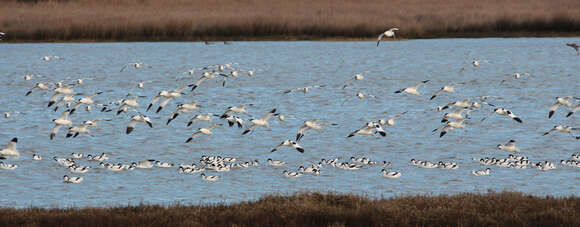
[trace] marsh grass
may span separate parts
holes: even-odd
[[[580,1],[562,0],[422,0],[369,0],[365,1],[351,0],[233,0],[169,0],[165,1],[149,0],[4,0],[0,5],[0,31],[8,32],[7,41],[59,41],[82,40],[117,41],[244,40],[348,39],[373,38],[386,29],[395,26],[400,28],[399,37],[406,38],[504,36],[547,36],[580,34]]]
[[[450,196],[407,196],[385,199],[374,200],[355,195],[308,193],[302,193],[289,196],[267,196],[255,201],[226,205],[222,204],[194,206],[172,205],[168,207],[152,205],[146,205],[111,208],[53,209],[30,208],[26,209],[0,209],[0,226],[45,226],[49,225],[70,226],[190,226],[345,226],[516,226],[580,226],[580,218],[577,213],[580,208],[580,199],[576,197],[561,198],[529,196],[521,193],[506,192],[498,193],[490,192],[485,194],[462,194]]]

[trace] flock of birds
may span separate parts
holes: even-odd
[[[112,123],[113,119],[92,119],[83,121],[76,126],[70,117],[82,108],[89,112],[95,105],[102,114],[110,113],[117,115],[129,113],[133,114],[126,123],[125,133],[129,135],[141,125],[148,128],[158,127],[159,123],[154,123],[144,112],[161,113],[170,102],[184,97],[209,81],[221,79],[220,84],[225,87],[226,82],[244,75],[253,78],[258,70],[246,70],[238,68],[233,64],[214,64],[187,71],[190,76],[200,75],[195,80],[171,90],[162,90],[151,98],[146,108],[139,103],[137,99],[146,97],[133,94],[135,89],[145,89],[147,81],[138,82],[134,87],[130,88],[128,94],[114,101],[108,102],[97,101],[101,91],[86,95],[74,91],[92,78],[67,79],[58,82],[42,81],[41,75],[24,75],[24,81],[37,81],[24,95],[29,96],[39,92],[52,93],[46,105],[56,111],[63,108],[59,118],[52,120],[53,126],[49,133],[50,141],[58,138],[61,127],[67,130],[63,137],[74,138],[82,134],[90,135],[90,129],[98,126],[100,122],[108,122]],[[179,174],[198,174],[205,181],[219,181],[220,175],[206,175],[206,172],[227,172],[239,168],[247,168],[260,166],[261,162],[257,160],[239,162],[236,157],[204,156],[196,163],[178,165],[153,159],[132,162],[128,164],[107,162],[110,154],[104,153],[98,155],[78,153],[72,153],[70,157],[52,157],[52,161],[69,170],[71,174],[83,174],[94,168],[102,168],[115,172],[154,168],[176,168]],[[256,130],[271,128],[269,122],[273,119],[283,121],[287,118],[275,108],[254,119],[248,119],[250,104],[226,107],[221,114],[201,113],[202,108],[196,100],[178,104],[164,123],[168,125],[179,116],[187,115],[196,111],[184,127],[188,127],[206,122],[208,126],[196,128],[184,142],[188,143],[195,142],[198,137],[213,135],[212,130],[225,125],[242,129],[239,135],[244,136]],[[508,108],[495,105],[491,100],[500,97],[494,96],[478,96],[454,101],[435,108],[438,112],[449,111],[442,115],[441,125],[432,131],[442,137],[448,135],[453,131],[466,128],[465,122],[472,119],[470,113],[490,108],[489,113],[480,120],[484,121],[494,116],[510,119],[520,124],[525,121]],[[336,157],[313,162],[308,166],[299,166],[295,171],[285,170],[280,173],[284,176],[293,178],[308,174],[316,176],[321,174],[322,168],[330,167],[348,170],[356,170],[369,166],[380,166],[382,176],[389,178],[399,178],[404,174],[399,171],[392,171],[393,163],[386,161],[375,161],[365,157],[352,157],[346,161]],[[506,143],[497,145],[498,149],[512,153],[506,158],[487,157],[475,160],[486,166],[493,165],[508,168],[536,168],[544,171],[556,168],[556,165],[548,161],[532,162],[525,156],[519,156],[520,150],[513,139]],[[298,126],[295,138],[283,140],[269,152],[276,152],[286,147],[303,153],[307,151],[299,142],[312,131],[320,132],[328,125],[335,126],[340,125],[321,119],[308,119]],[[406,115],[407,111],[368,122],[344,134],[348,138],[357,136],[388,136],[385,127],[394,127],[396,120]],[[558,109],[567,108],[565,117],[574,117],[580,108],[580,98],[573,96],[555,97],[553,104],[546,110],[550,119]],[[459,169],[458,163],[439,161],[431,162],[412,159],[409,164],[422,168]],[[20,153],[17,148],[18,138],[13,138],[0,152],[0,159],[19,157]],[[396,90],[394,94],[421,95],[420,88],[432,81],[422,80],[410,86]],[[546,131],[543,135],[560,132],[568,134],[580,141],[580,136],[575,136],[573,131],[580,129],[564,125],[557,125]],[[466,83],[450,83],[442,86],[430,96],[429,100],[433,100],[442,95],[455,92],[455,86]],[[567,160],[562,160],[560,164],[567,167],[580,167],[580,153],[575,153]],[[368,72],[362,72],[354,75],[342,84],[342,89],[363,80]],[[305,94],[313,89],[325,89],[326,85],[311,86],[284,90],[285,94],[300,92]],[[132,69],[145,69],[150,66],[141,62],[123,64],[120,71]],[[62,178],[64,183],[81,183],[85,178],[66,174]],[[286,166],[286,161],[267,159],[265,165],[278,168]],[[384,37],[395,37],[396,27],[383,32],[378,38],[377,47]],[[19,165],[0,162],[0,169],[15,170]],[[491,169],[487,168],[483,170],[472,170],[474,176],[490,175]],[[64,58],[57,56],[45,56],[40,60],[48,62]],[[524,73],[509,74],[514,80],[530,74]],[[353,96],[360,99],[374,96],[358,92]],[[44,160],[40,154],[34,152],[32,160]],[[472,67],[479,67],[480,61],[472,60]],[[95,165],[82,164],[82,160],[95,163]],[[567,45],[578,51],[578,45],[574,44]],[[11,117],[10,112],[5,112],[5,118]],[[507,79],[501,81],[500,85],[504,83]]]

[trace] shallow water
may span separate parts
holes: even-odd
[[[580,59],[565,42],[579,42],[579,38],[519,38],[515,39],[442,39],[383,42],[378,49],[373,42],[234,42],[230,45],[189,43],[0,44],[0,72],[4,79],[0,95],[0,112],[11,112],[12,117],[0,119],[0,143],[6,143],[13,137],[19,137],[20,158],[4,161],[21,165],[15,171],[0,170],[1,207],[61,207],[116,206],[141,203],[168,204],[175,202],[190,204],[254,200],[266,194],[305,191],[332,191],[382,197],[412,194],[445,194],[509,190],[539,195],[578,195],[579,168],[561,167],[559,161],[580,150],[580,142],[567,134],[556,133],[542,137],[542,133],[559,124],[580,127],[579,114],[565,118],[566,108],[559,109],[551,120],[546,117],[555,96],[580,96]],[[206,81],[194,92],[172,101],[158,114],[148,111],[155,128],[140,124],[131,135],[125,135],[125,128],[132,114],[101,113],[95,108],[90,113],[80,109],[71,117],[75,125],[90,119],[114,119],[92,129],[92,136],[83,135],[67,140],[63,128],[55,140],[50,141],[51,120],[61,115],[45,107],[51,93],[37,90],[27,97],[23,94],[38,81],[56,81],[66,78],[94,78],[75,88],[75,92],[90,93],[105,91],[94,99],[101,103],[120,99],[139,81],[151,81],[134,93],[148,97],[138,99],[142,112],[156,92],[194,82],[199,72],[193,78],[183,72],[190,68],[233,62],[236,68],[258,70],[253,77],[243,75],[221,86],[221,80]],[[79,164],[93,166],[81,184],[63,184],[62,175],[70,173],[50,159],[54,156],[68,157],[72,151],[90,154],[109,153],[113,163],[154,159],[178,164],[198,162],[201,155],[231,156],[243,161],[259,160],[262,166],[221,173],[206,170],[206,174],[222,176],[217,183],[204,182],[198,174],[182,175],[177,173],[177,168],[112,172],[98,167],[96,163],[83,160]],[[196,128],[208,126],[204,121],[187,128],[185,123],[196,113],[223,113],[227,106],[254,103],[245,119],[259,117],[273,108],[287,116],[286,121],[272,120],[270,129],[259,128],[250,134],[241,137],[242,130],[224,125],[213,130],[214,135],[196,138],[192,143],[183,143]],[[486,106],[472,113],[465,129],[458,129],[441,138],[430,131],[439,126],[442,114],[432,110],[436,106],[479,95],[501,96],[489,99],[490,103],[505,107],[521,117],[523,124],[496,115],[481,123],[491,108]],[[381,165],[370,166],[354,172],[325,166],[320,176],[308,175],[294,179],[285,178],[280,172],[327,158],[341,157],[344,162],[351,156],[364,156],[376,161],[391,161],[395,170],[404,173],[400,179],[386,179],[381,176]],[[525,155],[535,162],[549,160],[558,164],[555,170],[493,168],[490,176],[474,177],[471,170],[487,168],[472,159],[490,156],[505,158],[509,153],[497,149],[496,145],[514,139]],[[283,140],[294,138],[303,120],[318,118],[337,126],[327,125],[321,132],[311,131],[300,141],[306,152],[301,154],[287,147],[273,153],[268,152]],[[387,129],[388,137],[359,136],[345,137],[367,122],[403,111],[410,111]],[[457,170],[421,169],[410,165],[411,158],[433,161],[455,161],[461,167]],[[181,115],[166,127],[165,123],[177,102],[200,101],[201,111]],[[421,96],[393,94],[397,90],[427,79],[432,81],[420,88]],[[456,93],[445,93],[431,101],[427,100],[437,89],[453,81],[466,83],[456,86]],[[312,85],[327,85],[306,94],[297,93],[283,94],[283,90]],[[342,90],[342,84],[356,73],[370,70],[363,79]],[[148,67],[119,71],[126,62],[145,62]],[[275,168],[265,165],[267,158],[286,161],[287,167]],[[531,75],[515,81],[506,75],[515,72],[526,72]],[[359,91],[376,96],[361,100],[351,97]],[[41,78],[23,81],[24,74],[42,74]],[[41,58],[48,55],[62,57],[45,63]],[[43,156],[43,161],[32,161],[33,151]],[[474,58],[482,64],[476,68],[470,64]]]

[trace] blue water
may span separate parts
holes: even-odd
[[[551,119],[547,118],[549,108],[556,96],[580,96],[580,57],[564,43],[580,42],[579,38],[520,38],[516,39],[442,39],[384,42],[377,48],[374,42],[234,42],[230,45],[179,42],[171,43],[0,44],[0,71],[3,81],[0,91],[0,113],[10,112],[12,117],[0,119],[0,144],[18,136],[21,158],[4,160],[21,166],[15,170],[0,170],[1,207],[62,207],[117,206],[142,203],[169,204],[176,202],[191,204],[254,200],[266,194],[285,194],[302,191],[332,191],[380,197],[420,194],[445,194],[509,190],[539,195],[569,196],[578,194],[580,178],[579,168],[561,167],[559,161],[580,150],[580,141],[560,132],[542,137],[542,133],[559,124],[580,127],[580,114],[566,118],[567,109],[561,107]],[[35,90],[30,96],[23,96],[35,82],[53,82],[68,78],[90,78],[74,88],[75,92],[89,94],[99,91],[105,92],[94,99],[101,104],[121,99],[138,81],[146,81],[144,89],[136,89],[134,93],[145,97],[139,99],[140,111],[152,118],[154,129],[140,123],[132,134],[125,136],[125,128],[132,114],[101,113],[96,106],[90,113],[80,108],[71,118],[75,126],[90,119],[113,119],[91,130],[93,134],[66,139],[64,127],[53,141],[49,139],[53,119],[59,117],[63,107],[57,113],[45,107],[52,92]],[[87,174],[73,174],[53,161],[52,156],[69,157],[72,152],[96,155],[104,152],[110,155],[108,162],[129,164],[134,161],[153,159],[177,164],[197,162],[203,154],[235,157],[241,161],[260,160],[261,166],[222,172],[205,171],[209,175],[221,175],[219,182],[204,182],[198,174],[184,175],[177,173],[177,167],[114,172],[98,167],[98,163],[81,160],[79,164],[93,167]],[[258,118],[273,108],[288,118],[284,121],[272,118],[269,129],[259,128],[250,134],[241,136],[241,129],[227,127],[226,122],[216,118],[223,126],[213,129],[213,135],[197,137],[192,143],[183,143],[197,128],[208,126],[208,122],[197,122],[190,128],[185,127],[188,120],[196,113],[224,113],[225,107],[253,103],[244,119]],[[458,129],[441,138],[430,132],[439,126],[442,114],[431,109],[451,102],[481,95],[500,96],[487,101],[510,110],[524,120],[523,124],[496,115],[483,122],[479,121],[492,109],[487,106],[472,112],[465,129]],[[199,76],[199,71],[193,76],[183,73],[191,68],[231,62],[236,69],[257,70],[253,78],[244,73],[222,86],[221,79],[208,80],[193,92],[171,101],[159,114],[144,109],[160,90],[170,90],[195,81]],[[367,166],[360,170],[350,171],[329,167],[322,168],[320,176],[307,175],[294,179],[284,177],[281,172],[324,159],[342,157],[341,161],[349,161],[350,156],[367,157],[376,161],[391,161],[395,170],[404,173],[400,179],[386,179],[381,176],[381,166]],[[549,160],[558,164],[556,170],[492,168],[491,176],[472,176],[470,171],[487,168],[472,159],[486,157],[505,158],[509,153],[495,148],[513,138],[524,155],[534,162]],[[303,121],[314,118],[338,125],[326,125],[321,132],[311,131],[300,142],[306,152],[301,154],[287,147],[275,153],[268,152],[283,140],[294,138]],[[346,136],[366,122],[409,110],[394,126],[386,128],[388,136]],[[433,161],[455,161],[461,167],[457,170],[421,169],[410,165],[411,158]],[[200,102],[201,110],[181,115],[167,126],[165,122],[178,103],[194,101]],[[432,80],[420,88],[421,96],[394,94],[395,90],[413,85],[420,80]],[[451,82],[466,82],[456,86],[456,93],[444,93],[430,102],[429,98],[436,90]],[[306,93],[283,94],[283,90],[313,85],[327,85]],[[82,184],[64,184],[61,177],[65,174],[84,177]],[[356,73],[369,71],[362,80],[342,89],[343,84]],[[287,161],[286,167],[275,168],[265,165],[268,158]],[[146,67],[121,69],[127,62],[145,62]],[[531,74],[515,81],[507,75],[516,72]],[[375,96],[362,100],[352,97],[357,91]],[[42,74],[29,81],[23,79],[24,74]],[[474,58],[482,63],[477,69],[470,64]],[[41,161],[32,160],[33,152],[45,158]],[[42,56],[60,56],[48,62],[42,60]]]

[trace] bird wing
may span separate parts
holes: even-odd
[[[411,87],[409,88],[413,88],[416,89],[423,84],[429,82],[429,80],[426,80],[419,82],[415,84]]]
[[[157,95],[151,100],[150,105],[155,104],[161,96],[159,94]]]
[[[175,92],[179,93],[186,88],[194,86],[194,84],[189,84],[191,85],[185,85],[180,87],[175,90]]]
[[[435,97],[439,95],[439,93],[443,91],[444,88],[442,88],[440,89],[434,93],[434,95],[429,99],[431,100],[435,98]]]
[[[385,34],[386,33],[382,33],[378,36],[377,47],[378,47],[381,40]]]
[[[164,98],[162,102],[158,105],[161,107],[163,107],[172,99],[171,97],[168,97]]]
[[[558,102],[555,103],[550,106],[550,112],[552,112],[556,110],[557,110],[557,109],[561,104]]]
[[[492,112],[488,114],[488,115],[481,119],[481,123],[482,122],[486,119],[493,115],[495,112]]]
[[[61,114],[60,119],[68,119],[70,111],[66,110],[68,111],[65,111]]]
[[[126,64],[121,68],[120,72],[121,72],[130,64]]]
[[[61,126],[62,125],[55,124],[55,125],[51,130],[51,138],[55,136],[53,135],[57,135],[55,134],[58,133],[59,130]]]
[[[261,117],[260,120],[267,121],[273,116],[275,115],[276,109],[274,109],[272,110],[266,114]]]
[[[9,142],[5,149],[12,150],[16,150],[16,142],[11,142],[13,141]]]
[[[201,76],[194,84],[195,86],[199,86],[203,81],[207,79],[207,77],[203,76]]]

